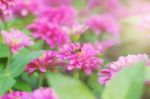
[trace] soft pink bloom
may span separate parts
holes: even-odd
[[[62,29],[64,31],[66,31],[64,32],[70,35],[80,35],[84,33],[88,28],[88,26],[84,24],[80,25],[82,24],[78,24],[74,25],[69,27],[70,26],[63,26]]]
[[[45,0],[52,6],[57,6],[66,5],[70,5],[72,0],[60,0],[62,1],[58,0]]]
[[[16,16],[23,17],[27,16],[31,14],[35,15],[39,15],[43,9],[46,9],[49,5],[47,2],[47,0],[36,0],[38,1],[30,0],[17,0],[16,4],[17,5],[13,7],[13,12]]]
[[[120,33],[120,26],[117,20],[112,16],[108,14],[102,14],[104,15],[99,15],[93,16],[88,19],[87,24],[89,25],[89,29],[90,28],[96,32],[98,34],[105,32],[112,34],[110,35],[118,36]]]
[[[88,44],[82,44],[84,45],[77,43],[73,44],[68,44],[63,46],[65,47],[61,48],[60,53],[60,55],[59,56],[62,61],[66,62],[66,68],[70,71],[76,69],[83,70],[87,75],[88,73],[88,75],[92,73],[93,70],[97,70],[103,63],[103,60],[97,57],[97,56],[99,53],[100,52],[96,50],[93,48],[94,47]]]
[[[104,40],[106,41],[96,42],[92,45],[96,48],[94,49],[96,49],[100,51],[101,53],[106,51],[110,48],[118,44],[118,41],[114,40]]]
[[[55,92],[52,88],[40,88],[36,90],[33,90],[35,91],[28,93],[30,92],[26,93],[28,92],[21,92],[17,91],[15,92],[16,91],[8,93],[1,97],[0,98],[1,99],[59,99]]]
[[[17,91],[16,92],[12,92],[8,93],[3,96],[0,97],[0,99],[24,99],[26,98],[22,98],[28,96],[29,93],[25,92],[21,92]]]
[[[139,54],[137,55],[129,55],[125,57],[121,56],[123,57],[119,57],[119,59],[115,62],[113,62],[107,65],[107,67],[101,70],[100,75],[99,82],[104,85],[108,83],[109,83],[109,82],[118,72],[124,68],[130,67],[131,66],[137,63],[138,62],[143,61],[141,60],[146,61],[148,62],[149,58],[148,57],[146,54]]]
[[[15,54],[16,53],[21,49],[25,47],[26,46],[32,46],[33,45],[33,41],[30,40],[32,39],[20,31],[15,29],[11,29],[9,32],[3,31],[1,31],[1,34],[3,38],[5,43],[9,46],[13,54],[14,53]]]
[[[48,7],[48,8],[43,10],[39,16],[39,17],[37,18],[42,19],[44,18],[45,20],[54,24],[63,25],[70,25],[68,26],[72,25],[71,26],[75,24],[76,24],[77,18],[77,14],[76,9],[71,6],[62,6],[58,7]]]
[[[27,65],[26,70],[28,72],[30,73],[28,74],[32,74],[33,72],[37,70],[43,73],[47,71],[47,69],[54,70],[55,66],[59,65],[58,64],[56,56],[57,56],[57,52],[53,51],[45,51],[40,57],[34,60]]]
[[[39,19],[40,20],[37,20],[29,26],[28,27],[32,32],[33,36],[37,38],[39,38],[45,40],[48,45],[52,48],[59,47],[57,46],[62,46],[64,44],[69,42],[70,40],[69,36],[63,31],[61,29],[59,26],[45,21],[44,19],[44,21]]]
[[[35,90],[29,95],[25,97],[22,98],[24,99],[59,99],[57,95],[53,89],[51,88],[40,88],[36,90]]]
[[[11,14],[11,7],[15,4],[15,0],[0,0],[0,16],[4,18],[6,16]]]

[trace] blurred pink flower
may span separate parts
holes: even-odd
[[[22,98],[24,99],[59,99],[55,92],[52,88],[40,88],[36,90],[35,90],[29,95],[25,97]]]
[[[79,24],[77,24],[70,27],[68,26],[64,26],[63,25],[62,30],[66,32],[64,33],[67,33],[69,35],[80,35],[84,33],[88,28],[88,26],[84,24],[83,25]]]
[[[56,58],[57,56],[57,52],[53,51],[45,51],[40,57],[34,60],[27,65],[26,70],[29,74],[31,74],[35,71],[38,70],[43,73],[47,71],[47,69],[55,70],[54,69],[56,65],[57,67],[58,63]]]
[[[43,9],[43,10],[39,16],[38,18],[40,19],[43,18],[47,21],[53,23],[53,24],[62,25],[67,25],[71,26],[75,24],[76,24],[77,18],[77,14],[76,9],[71,6],[61,6],[59,7],[48,7],[47,9]]]
[[[15,0],[0,0],[0,17],[5,18],[3,17],[7,16],[11,14],[11,7],[14,6],[15,2]]]
[[[10,32],[2,31],[1,32],[2,38],[3,36],[4,41],[10,48],[13,54],[14,53],[15,54],[16,53],[21,49],[25,47],[26,46],[32,46],[33,45],[33,41],[30,40],[32,39],[20,31],[15,29],[11,29]]]
[[[101,53],[106,51],[110,48],[118,44],[118,41],[114,40],[104,40],[106,41],[96,42],[95,41],[94,47],[101,52]]]
[[[47,0],[47,3],[48,1],[50,5],[53,6],[57,6],[66,5],[70,5],[72,0],[60,0],[62,1],[58,0]]]
[[[149,60],[148,56],[145,54],[140,54],[136,55],[129,55],[125,57],[121,56],[123,57],[119,57],[119,59],[115,62],[111,62],[113,63],[108,64],[108,66],[101,70],[100,74],[98,75],[100,75],[99,82],[103,85],[108,84],[106,83],[110,83],[109,82],[118,72],[124,68],[130,67],[131,66],[137,63],[138,62],[143,61],[141,60],[148,62]]]
[[[35,91],[28,93],[30,92],[26,93],[28,92],[18,92],[20,91],[12,92],[8,93],[3,96],[0,97],[0,99],[59,99],[54,90],[50,88],[40,88],[36,90],[33,90]]]
[[[80,69],[84,71],[87,75],[90,75],[91,74],[93,70],[97,70],[103,63],[103,60],[102,59],[97,57],[97,56],[99,53],[98,51],[93,48],[94,47],[88,44],[82,44],[84,45],[77,43],[74,44],[70,44],[64,45],[64,47],[60,49],[60,53],[59,57],[62,61],[66,62],[67,69],[70,71],[76,69]]]
[[[40,19],[36,20],[36,21],[27,27],[31,30],[34,37],[39,38],[45,40],[48,45],[52,48],[54,48],[58,46],[60,47],[61,46],[64,44],[69,42],[70,41],[69,36],[65,33],[61,29],[58,25],[53,24],[44,20],[44,21],[41,19]]]
[[[2,96],[0,96],[0,99],[25,99],[22,97],[26,97],[29,93],[25,92],[21,92],[17,91],[15,92],[11,92],[6,94]]]
[[[98,34],[103,33],[101,32],[106,32],[112,34],[110,35],[118,36],[120,33],[120,26],[117,20],[112,16],[108,14],[102,14],[104,15],[99,15],[93,16],[88,19],[87,24],[89,25],[89,29],[90,28],[96,32]]]
[[[41,11],[49,6],[46,1],[48,0],[36,0],[38,1],[30,0],[17,0],[16,4],[17,5],[13,7],[13,11],[14,15],[18,16],[19,17],[24,17],[30,15],[28,14],[38,15],[42,12]]]

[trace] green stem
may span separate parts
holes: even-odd
[[[42,73],[40,75],[39,82],[39,86],[40,88],[43,84],[44,78],[44,74]]]
[[[9,66],[11,61],[12,55],[11,51],[10,53],[10,57],[9,55],[6,66],[6,70]]]
[[[79,73],[77,69],[75,69],[74,72],[73,77],[74,75],[74,79],[78,80],[79,78]]]
[[[8,28],[7,21],[6,23],[5,18],[2,18],[2,21],[5,29],[7,30]]]

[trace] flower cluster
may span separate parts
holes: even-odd
[[[99,34],[105,32],[112,34],[110,35],[115,35],[116,36],[120,34],[120,27],[118,22],[113,16],[106,14],[102,14],[104,15],[99,15],[93,16],[88,19],[87,23],[91,29],[95,31],[95,33]]]
[[[34,22],[34,23],[29,26],[30,31],[31,30],[34,37],[45,40],[48,45],[52,48],[58,47],[59,45],[59,47],[66,43],[68,43],[70,40],[68,35],[63,31],[59,28],[59,26],[53,24],[42,20],[41,19]]]
[[[121,56],[123,57],[119,57],[118,61],[114,62],[113,62],[109,64],[108,65],[106,68],[102,69],[99,75],[100,75],[99,82],[104,85],[108,83],[118,72],[124,68],[130,67],[131,66],[137,63],[138,62],[143,61],[141,60],[146,61],[148,62],[149,60],[148,56],[145,54],[139,54],[137,55],[129,55],[125,57]]]
[[[11,7],[15,4],[15,0],[0,0],[0,17],[4,18],[4,16],[12,14],[11,13]]]
[[[4,41],[10,48],[12,52],[13,53],[17,53],[18,51],[26,46],[30,46],[33,45],[33,41],[30,40],[32,39],[20,31],[15,29],[11,29],[10,32],[2,31],[1,32],[2,38],[3,36]]]
[[[71,70],[79,69],[83,70],[87,75],[88,73],[88,75],[92,73],[93,70],[97,70],[103,63],[103,60],[102,59],[97,57],[99,51],[98,51],[93,48],[94,47],[88,44],[82,44],[84,45],[77,43],[73,44],[64,45],[64,47],[60,49],[60,53],[59,56],[62,61],[66,61],[66,65],[68,70],[70,71]]]
[[[29,74],[32,74],[35,70],[39,70],[39,71],[44,73],[44,71],[45,73],[47,69],[49,69],[54,70],[55,66],[59,65],[58,64],[56,57],[57,56],[57,52],[53,51],[45,51],[40,57],[34,60],[27,65],[26,70]]]
[[[35,89],[32,93],[26,92],[19,92],[21,91],[12,92],[8,93],[3,96],[0,97],[0,99],[59,99],[54,90],[50,88],[40,88],[36,90]]]
[[[54,24],[61,25],[72,25],[76,24],[77,18],[77,14],[76,9],[70,6],[61,6],[59,7],[55,7],[57,8],[53,7],[47,8],[42,11],[39,16],[39,18],[45,20]]]

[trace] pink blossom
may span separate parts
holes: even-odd
[[[68,26],[72,25],[71,26],[75,24],[76,24],[77,18],[77,14],[76,9],[71,6],[61,6],[59,7],[51,7],[43,10],[39,16],[40,19],[43,18],[50,22],[54,24],[63,25],[70,25]]]
[[[57,53],[54,51],[45,51],[40,57],[34,60],[27,65],[26,70],[28,72],[30,73],[28,74],[32,74],[34,71],[39,70],[39,71],[44,73],[45,71],[46,73],[47,69],[49,69],[54,70],[55,66],[59,65],[58,64],[56,60],[58,59],[56,59]]]
[[[59,56],[62,61],[66,62],[66,68],[70,71],[75,69],[79,69],[83,70],[86,74],[90,75],[91,74],[93,70],[97,70],[103,63],[103,60],[97,57],[98,53],[98,51],[93,48],[94,47],[88,44],[82,44],[84,45],[77,43],[73,44],[68,44],[63,46],[65,47],[61,48],[60,53],[60,55]]]
[[[118,44],[118,41],[114,40],[104,40],[106,41],[96,42],[95,41],[94,47],[101,52],[105,52],[106,51],[110,48]]]
[[[68,27],[70,26],[63,26],[62,29],[64,31],[66,31],[64,32],[70,35],[80,35],[84,33],[88,28],[88,26],[84,24],[75,24],[75,25]]]
[[[40,88],[36,90],[35,90],[32,92],[27,92],[29,93],[25,92],[23,92],[19,91],[21,92],[17,91],[15,93],[15,91],[8,93],[3,96],[0,97],[0,99],[59,99],[55,92],[52,88]]]
[[[19,0],[16,2],[16,6],[13,7],[13,12],[16,16],[20,17],[24,17],[30,15],[28,14],[39,15],[37,14],[41,13],[41,11],[49,6],[46,1],[48,0],[36,0],[38,1],[30,0]]]
[[[55,92],[52,88],[40,88],[36,90],[35,90],[29,95],[25,97],[22,98],[24,99],[59,99]]]
[[[120,33],[120,27],[118,22],[115,18],[110,15],[106,14],[102,14],[104,15],[99,15],[93,16],[88,19],[87,24],[89,25],[89,29],[90,28],[96,32],[98,34],[104,32],[110,33],[111,35],[118,36]]]
[[[70,40],[68,35],[62,31],[60,27],[57,25],[47,22],[44,20],[44,21],[40,19],[37,20],[29,26],[28,27],[32,32],[33,36],[37,38],[39,38],[45,40],[48,45],[52,48],[54,48],[58,46],[62,46],[64,44],[69,42]]]
[[[29,94],[27,92],[23,92],[15,91],[17,92],[12,92],[8,93],[3,96],[0,97],[0,99],[25,99],[23,97],[27,96]]]
[[[120,57],[119,58],[116,62],[113,62],[107,65],[107,67],[101,70],[100,75],[99,82],[104,85],[109,83],[109,82],[118,72],[124,68],[130,67],[131,66],[135,64],[140,61],[144,60],[148,62],[149,59],[147,55],[145,54],[139,54],[137,55],[129,55],[125,57],[124,56]]]
[[[4,16],[12,14],[11,13],[11,7],[15,4],[15,0],[0,0],[0,16],[4,18]]]
[[[20,31],[15,29],[11,29],[10,32],[2,31],[1,32],[2,38],[3,36],[4,41],[10,48],[13,54],[14,53],[15,54],[16,53],[21,49],[25,47],[26,46],[32,46],[33,45],[33,41],[30,40],[32,39]]]
[[[71,4],[71,0],[60,0],[62,1],[58,0],[47,0],[47,3],[48,1],[50,5],[53,6],[57,6],[66,5],[70,5]]]

